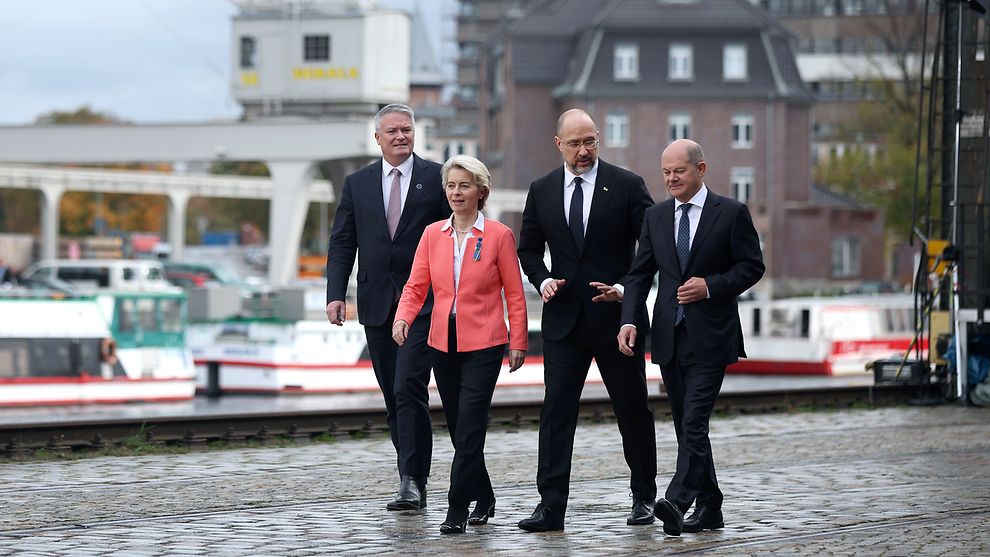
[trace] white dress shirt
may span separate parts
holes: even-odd
[[[597,159],[594,165],[587,171],[581,175],[573,174],[565,163],[564,168],[564,182],[563,209],[566,223],[570,223],[570,206],[575,188],[575,178],[578,177],[582,178],[583,208],[582,221],[585,232],[587,232],[588,223],[595,186],[597,178],[598,164]],[[540,293],[542,294],[544,287],[554,278],[548,278],[543,281],[540,286]],[[622,292],[622,286],[617,284],[615,286]]]
[[[597,159],[593,167],[581,175],[577,175],[573,173],[564,164],[564,208],[565,222],[570,222],[570,206],[575,187],[575,178],[579,177],[582,179],[583,205],[582,221],[584,230],[586,231],[591,208],[591,204],[597,177],[598,164]]]
[[[468,239],[475,236],[474,231],[476,229],[482,233],[484,230],[484,215],[479,211],[477,218],[472,228],[465,236],[462,242],[458,245],[457,236],[453,224],[454,215],[451,215],[441,229],[442,232],[447,232],[453,240],[453,261],[455,292],[450,316],[456,315],[457,297],[459,286],[459,281],[464,258],[464,254]]]
[[[707,198],[708,192],[706,185],[703,182],[700,190],[686,203],[693,205],[688,214],[690,231],[689,244],[689,249],[693,246],[693,242],[700,222],[702,212]],[[680,220],[683,216],[683,212],[680,207],[685,204],[675,199],[674,212],[674,222],[673,226],[674,236],[674,245],[676,246]]]
[[[396,167],[391,166],[386,160],[382,159],[382,187],[385,212],[387,217],[391,189],[393,178],[392,174],[393,168],[398,168],[401,173],[400,184],[401,195],[400,204],[400,215],[406,201],[411,180],[411,175],[413,168],[414,157],[411,155]]]

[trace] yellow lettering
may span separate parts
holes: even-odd
[[[291,74],[293,80],[349,80],[358,79],[360,75],[360,71],[357,67],[353,66],[348,68],[342,67],[297,67],[293,68]],[[250,72],[254,74],[254,85],[257,85],[257,72]],[[243,74],[248,72],[242,73],[242,82],[246,79]]]

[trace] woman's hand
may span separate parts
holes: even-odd
[[[510,369],[509,368],[510,373],[521,367],[525,361],[525,357],[526,351],[522,350],[510,349],[509,352],[509,358],[508,358]]]
[[[398,320],[393,323],[392,336],[395,342],[400,346],[402,346],[407,338],[409,326],[404,320]]]

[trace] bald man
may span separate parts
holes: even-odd
[[[521,529],[537,532],[563,530],[569,489],[569,478],[580,396],[593,358],[596,362],[613,403],[627,463],[631,471],[632,510],[626,520],[631,526],[654,522],[653,503],[656,496],[656,450],[653,412],[648,407],[643,343],[634,343],[632,358],[622,354],[614,343],[620,324],[622,284],[632,262],[644,213],[653,203],[642,177],[598,159],[599,133],[594,121],[584,110],[574,109],[560,115],[554,141],[564,163],[531,184],[524,210],[518,252],[522,269],[543,297],[542,332],[545,362],[545,395],[540,421],[537,485],[542,500],[530,517],[518,522]],[[637,323],[648,324],[643,301],[636,307]],[[543,261],[546,247],[550,249],[552,268],[548,269]]]
[[[637,323],[637,314],[632,309],[645,301],[655,276],[659,275],[659,286],[650,333],[652,362],[659,364],[670,405],[678,444],[677,468],[663,498],[656,503],[654,512],[668,535],[723,528],[722,494],[718,487],[708,433],[710,416],[728,365],[745,356],[736,298],[757,283],[765,271],[757,233],[746,205],[709,191],[703,180],[707,166],[701,146],[691,140],[677,140],[665,149],[661,158],[661,169],[670,198],[650,208],[644,218],[637,254],[626,282],[621,329],[618,337],[619,349],[633,359],[639,359],[636,350],[646,329]],[[694,504],[695,512],[685,521],[684,514]]]

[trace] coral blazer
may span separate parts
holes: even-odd
[[[502,223],[484,218],[485,231],[473,229],[475,236],[466,240],[457,296],[456,332],[459,352],[474,351],[508,343],[510,349],[524,350],[528,348],[528,329],[526,305],[514,237],[511,230]],[[427,226],[417,248],[409,279],[403,289],[395,319],[412,324],[424,302],[431,286],[434,298],[431,326],[428,338],[428,345],[445,353],[448,349],[448,322],[455,295],[452,230],[442,231],[447,219]],[[509,330],[505,321],[506,304],[508,308]],[[483,246],[475,257],[479,240]]]

